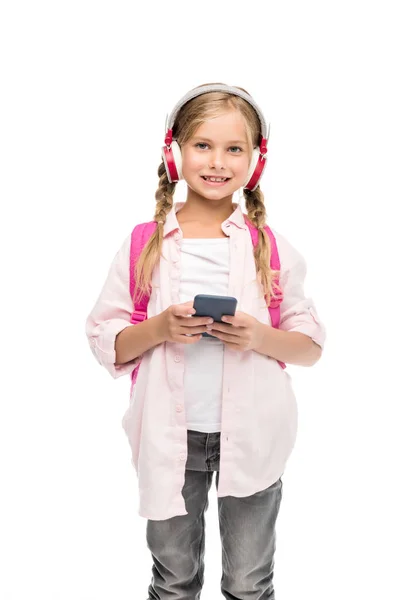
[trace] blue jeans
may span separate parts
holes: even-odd
[[[204,514],[208,507],[208,495],[213,477],[213,471],[217,471],[216,486],[218,490],[220,446],[220,432],[206,433],[188,430],[188,455],[185,474],[185,483],[182,491],[188,513],[160,521],[148,520],[146,534],[147,544],[153,558],[152,581],[148,589],[149,600],[199,600],[204,580],[205,521]],[[218,498],[218,509],[222,556],[222,569],[221,590],[223,597],[232,600],[275,600],[273,581],[274,555],[276,541],[275,526],[282,496],[282,481],[280,477],[273,485],[251,496],[238,498],[231,496]]]

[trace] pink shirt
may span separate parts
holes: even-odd
[[[118,333],[131,324],[132,302],[129,291],[130,236],[128,236],[112,262],[106,281],[96,303],[87,319],[86,331],[93,354],[114,378],[129,374],[141,363],[137,380],[122,422],[132,450],[132,461],[138,476],[140,501],[139,515],[147,519],[162,520],[175,516],[188,514],[182,493],[187,455],[187,434],[183,380],[185,366],[183,344],[165,342],[151,349],[127,364],[115,366],[115,338]],[[288,369],[282,369],[276,360],[254,351],[238,352],[225,347],[222,394],[220,469],[218,497],[228,496],[245,497],[271,486],[282,474],[295,442],[297,430],[297,405]],[[325,328],[319,319],[313,301],[304,296],[305,259],[282,235],[272,229],[276,239],[281,265],[280,283],[284,297],[281,306],[280,330],[304,332],[323,348],[325,340]],[[262,322],[270,325],[270,317],[264,299],[259,292],[251,239],[241,208],[238,204],[232,215],[221,224],[221,229],[229,238],[230,254],[229,295],[238,298],[237,310],[250,314]],[[163,257],[153,273],[151,294],[148,307],[148,318],[155,316],[173,304],[179,304],[180,262],[180,241],[183,235],[175,214],[185,203],[178,202],[168,214],[164,228]]]

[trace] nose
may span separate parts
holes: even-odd
[[[224,162],[223,154],[223,150],[215,149],[211,152],[209,159],[209,168],[213,168],[217,170],[221,169],[225,167]]]

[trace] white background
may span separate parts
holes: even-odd
[[[398,26],[394,2],[317,1],[287,2],[141,2],[86,0],[21,2],[4,2],[0,11],[1,97],[1,294],[0,537],[1,563],[0,596],[6,600],[146,600],[152,561],[145,540],[146,521],[138,515],[137,482],[121,420],[129,402],[129,377],[114,380],[95,362],[84,333],[85,321],[99,293],[114,255],[136,223],[152,219],[166,114],[189,89],[202,83],[222,82],[247,88],[271,123],[267,170],[262,182],[269,222],[305,256],[308,266],[306,288],[329,332],[322,360],[313,368],[289,366],[299,406],[298,440],[283,477],[283,498],[278,519],[275,582],[277,600],[368,600],[400,598],[398,575],[399,499],[398,382],[398,249],[399,157]],[[204,600],[220,598],[221,558],[214,477],[207,518]],[[185,191],[179,183],[176,199]]]

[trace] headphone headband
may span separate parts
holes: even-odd
[[[182,106],[197,96],[211,92],[219,91],[231,94],[240,97],[249,103],[255,109],[260,121],[262,138],[268,140],[270,126],[267,127],[263,114],[258,106],[250,95],[240,89],[233,86],[229,86],[224,84],[213,84],[209,85],[204,85],[190,91],[176,104],[168,118],[166,130],[172,130],[177,114]]]

